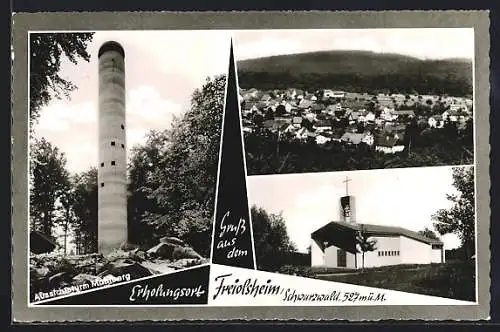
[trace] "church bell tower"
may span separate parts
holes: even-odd
[[[346,195],[341,197],[340,200],[340,219],[342,222],[354,224],[355,222],[355,200],[354,196],[350,195],[349,196],[348,187],[348,182],[352,180],[347,177],[346,178],[343,182],[345,183],[346,187]]]

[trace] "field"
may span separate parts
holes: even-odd
[[[386,289],[450,298],[467,301],[475,301],[475,261],[453,261],[442,264],[420,265],[402,265],[373,268],[368,268],[363,271],[359,271],[344,269],[324,269],[319,268],[293,269],[280,269],[285,273],[295,270],[292,274],[302,275],[319,279]]]

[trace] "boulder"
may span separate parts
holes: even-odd
[[[175,247],[172,256],[174,260],[183,259],[187,258],[190,259],[200,259],[204,258],[193,249],[189,247]]]
[[[185,242],[178,238],[174,237],[162,237],[160,240],[161,244],[162,243],[172,244],[180,246],[184,246],[186,245]]]
[[[59,288],[67,285],[71,283],[72,279],[71,275],[69,273],[65,272],[60,272],[55,274],[48,278],[48,283],[49,287],[54,288]]]
[[[159,258],[171,259],[173,256],[174,249],[178,247],[178,246],[168,243],[160,242],[159,244],[150,249],[146,252],[148,257]]]
[[[177,270],[189,267],[198,265],[200,264],[200,260],[197,259],[183,258],[170,263],[168,266]]]
[[[108,263],[105,267],[104,271],[100,273],[100,277],[110,274],[116,277],[118,277],[126,274],[130,274],[131,279],[141,278],[144,277],[149,276],[153,274],[149,269],[145,267],[140,264],[129,259],[118,259],[118,260]]]
[[[37,277],[47,277],[50,272],[50,271],[47,267],[43,266],[39,268],[37,268],[35,269]]]
[[[90,284],[93,281],[101,279],[93,275],[82,273],[73,277],[72,283],[76,285],[85,284],[85,283]]]

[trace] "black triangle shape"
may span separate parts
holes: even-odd
[[[220,155],[217,193],[215,209],[214,235],[212,246],[212,263],[230,266],[255,269],[254,252],[252,238],[252,230],[248,205],[245,165],[243,150],[243,144],[241,128],[241,116],[239,106],[237,80],[233,52],[233,46],[231,41],[229,61],[223,122],[222,139]]]
[[[208,290],[210,266],[207,265],[186,270],[135,281],[119,284],[102,289],[98,289],[77,295],[73,295],[40,303],[32,303],[37,306],[52,305],[164,305],[181,305],[204,304],[208,304]]]

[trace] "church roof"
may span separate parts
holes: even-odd
[[[403,236],[422,242],[429,244],[444,244],[441,240],[432,239],[410,230],[401,227],[367,224],[358,224],[360,223],[353,224],[336,221],[332,221],[311,234],[311,238],[319,238],[327,240],[331,240],[329,235],[330,231],[338,230],[339,229],[355,231],[362,231],[372,236]]]

